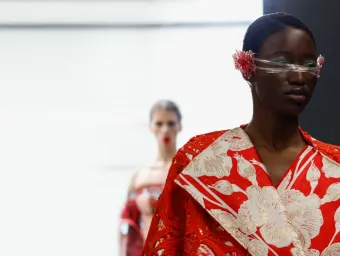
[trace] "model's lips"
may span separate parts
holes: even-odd
[[[309,100],[309,95],[308,91],[303,88],[294,88],[286,93],[287,96],[291,99],[298,103],[304,103]]]
[[[307,97],[305,95],[301,95],[291,94],[287,96],[298,103],[305,103],[307,101]]]
[[[163,142],[167,144],[170,142],[170,137],[166,136],[163,138]]]

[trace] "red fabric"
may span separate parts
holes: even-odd
[[[340,255],[340,207],[340,148],[315,140],[302,131],[304,137],[308,144],[288,170],[278,185],[274,187],[251,141],[240,127],[229,131],[220,131],[198,136],[190,140],[176,155],[171,166],[166,185],[158,202],[143,252],[144,256],[159,255],[225,255],[229,256],[300,255],[313,256]]]
[[[140,223],[141,213],[137,205],[136,201],[137,197],[146,191],[150,197],[149,201],[151,210],[155,208],[158,194],[160,189],[163,189],[163,185],[152,185],[154,186],[141,187],[136,190],[129,193],[128,199],[121,213],[120,224],[122,229],[125,229],[127,227],[122,227],[124,224],[128,226],[127,234],[120,232],[120,239],[122,244],[124,239],[126,239],[125,251],[120,254],[127,256],[135,256],[142,255],[142,251],[144,242],[144,239],[141,233],[140,228]]]
[[[128,225],[127,234],[120,233],[120,240],[126,239],[125,252],[122,252],[122,255],[130,256],[141,255],[143,247],[143,242],[144,244],[143,238],[140,232],[139,221],[140,217],[140,213],[137,207],[135,200],[131,200],[126,203],[121,215],[120,225]]]

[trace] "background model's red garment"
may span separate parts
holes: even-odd
[[[121,251],[120,255],[129,256],[137,256],[141,255],[144,243],[144,239],[140,229],[143,224],[141,221],[141,213],[137,205],[136,200],[139,196],[146,193],[149,197],[150,208],[155,208],[156,203],[159,195],[163,188],[163,185],[155,185],[153,186],[142,187],[129,193],[127,201],[122,211],[120,221],[120,233]]]
[[[314,140],[307,133],[301,132],[308,144],[302,151],[286,172],[277,186],[273,185],[267,172],[249,138],[241,127],[227,131],[216,132],[198,136],[189,141],[175,156],[165,187],[158,203],[143,253],[147,256],[156,255],[216,255],[243,256],[248,255],[259,256],[270,255],[317,256],[340,255],[340,174],[340,148]]]

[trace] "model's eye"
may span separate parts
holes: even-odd
[[[174,121],[170,121],[167,123],[168,127],[174,127],[175,126],[175,122]]]
[[[283,58],[280,58],[271,60],[272,62],[286,64],[289,62],[285,59]]]
[[[316,67],[316,62],[314,61],[308,61],[308,62],[304,64],[304,66],[309,67]]]

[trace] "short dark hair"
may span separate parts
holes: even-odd
[[[248,51],[250,50],[256,54],[258,54],[261,47],[263,43],[269,36],[279,32],[287,27],[291,27],[303,30],[311,37],[316,45],[316,41],[312,32],[308,26],[304,24],[301,20],[294,16],[284,13],[278,12],[264,15],[254,21],[248,28],[245,35],[243,42],[243,51]]]
[[[179,122],[183,121],[182,120],[182,115],[180,110],[176,103],[170,100],[159,100],[153,105],[150,111],[150,120],[152,120],[153,115],[156,110],[161,110],[170,111],[174,112],[177,116]]]

